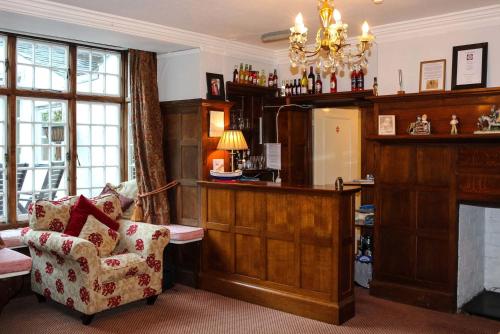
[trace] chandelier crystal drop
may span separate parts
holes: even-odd
[[[308,29],[304,24],[301,12],[296,17],[294,26],[290,28],[290,33],[289,40],[290,44],[289,51],[289,57],[292,67],[305,66],[309,63],[315,63],[317,67],[324,71],[328,70],[334,71],[342,69],[347,64],[350,70],[356,67],[366,68],[368,65],[367,56],[370,49],[375,38],[370,32],[369,24],[365,21],[362,26],[362,35],[358,37],[359,43],[354,47],[347,43],[348,35],[347,36],[348,25],[342,22],[341,14],[334,6],[333,0],[319,0],[318,5],[319,14],[321,25],[316,34],[315,45],[313,50],[307,50],[308,33]]]

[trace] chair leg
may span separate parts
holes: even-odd
[[[86,326],[90,324],[92,321],[95,315],[95,314],[90,315],[84,314],[81,316],[82,324]]]
[[[151,296],[146,299],[147,306],[148,305],[154,305],[154,304],[158,297],[158,295],[153,295],[155,296]]]
[[[35,295],[39,303],[43,303],[46,302],[46,297],[42,295],[35,293]]]

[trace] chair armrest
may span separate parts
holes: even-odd
[[[30,249],[36,252],[48,252],[55,256],[59,256],[66,259],[77,261],[81,261],[82,257],[87,259],[88,262],[95,260],[97,265],[99,263],[97,249],[91,242],[81,238],[69,236],[62,233],[50,231],[35,231],[29,228],[25,228],[21,233],[21,238],[22,242],[30,247]]]
[[[119,220],[120,227],[118,231],[120,235],[119,248],[122,252],[133,252],[145,258],[149,257],[153,254],[156,259],[161,259],[163,256],[163,251],[170,239],[170,234],[168,229],[164,226],[151,224],[140,222],[134,222],[126,220]]]

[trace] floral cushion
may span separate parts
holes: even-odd
[[[120,200],[117,195],[111,194],[105,194],[89,199],[94,205],[110,217],[111,219],[116,220],[122,215]]]
[[[106,184],[109,186],[121,195],[134,200],[137,198],[138,189],[137,185],[137,181],[134,179],[132,180],[126,181],[121,183],[117,186],[116,187],[111,185],[112,184]],[[133,203],[122,213],[122,218],[126,219],[130,219],[134,211],[135,207],[135,203]]]
[[[40,200],[29,206],[30,226],[33,230],[52,230],[50,231],[60,232],[64,231],[68,223],[70,215],[70,202],[66,200],[54,201]]]
[[[105,258],[101,258],[101,271],[100,278],[102,282],[115,281],[125,278],[134,276],[148,271],[147,260],[134,253],[126,253],[124,254],[115,255]]]
[[[110,228],[103,224],[92,215],[89,215],[78,237],[89,241],[93,243],[96,247],[98,251],[98,255],[102,257],[108,256],[114,249],[119,239],[119,234],[114,230]]]

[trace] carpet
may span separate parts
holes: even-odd
[[[371,297],[366,290],[358,288],[356,292],[356,316],[342,326],[335,326],[218,295],[208,292],[178,285],[159,296],[155,306],[148,306],[142,301],[129,304],[112,310],[97,314],[90,326],[82,326],[78,314],[54,302],[38,304],[34,296],[28,296],[14,299],[4,309],[0,317],[0,332],[4,334],[43,333],[174,333],[278,333],[347,334],[368,333],[372,334],[413,333],[451,333],[455,334],[476,333],[488,333],[497,334],[500,330],[500,322],[472,316],[443,313],[405,305]]]

